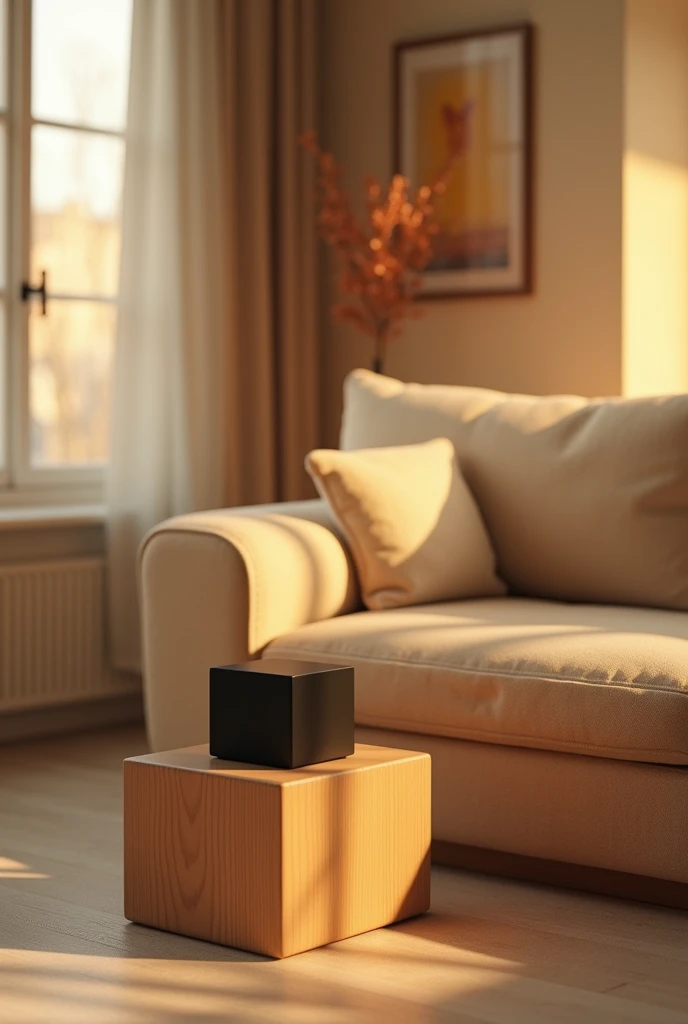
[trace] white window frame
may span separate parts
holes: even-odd
[[[32,300],[21,299],[22,282],[37,283],[30,280],[31,205],[31,136],[33,124],[37,124],[122,138],[124,133],[31,117],[32,0],[8,0],[7,23],[7,176],[4,202],[6,211],[7,237],[0,243],[8,247],[6,290],[0,293],[6,304],[5,380],[7,384],[4,403],[5,425],[5,466],[0,468],[0,506],[15,506],[100,504],[104,498],[106,467],[102,464],[73,467],[33,467],[30,458],[29,354],[29,314]],[[48,312],[51,301],[84,299],[105,302],[117,308],[118,298],[50,293],[48,280]]]
[[[0,243],[4,250],[5,280],[4,287],[0,287],[0,298],[4,306],[5,321],[0,329],[4,329],[4,344],[0,353],[0,382],[5,387],[0,404],[0,414],[2,418],[2,435],[4,439],[3,461],[0,465],[0,504],[10,482],[10,467],[13,463],[11,418],[10,407],[15,388],[13,372],[11,319],[12,315],[10,296],[12,289],[14,269],[10,264],[10,237],[13,232],[13,226],[11,222],[13,211],[10,203],[12,170],[10,163],[11,146],[10,139],[12,118],[10,108],[10,97],[11,89],[9,65],[9,53],[12,46],[10,1],[6,9],[5,39],[6,55],[4,55],[7,70],[5,84],[6,107],[0,114],[0,121],[5,127],[5,171],[4,194],[0,196],[5,227],[5,234]]]

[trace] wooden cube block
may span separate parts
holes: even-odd
[[[125,916],[131,921],[280,958],[335,941],[425,912],[430,901],[430,756],[422,753],[358,744],[350,757],[294,770],[268,769],[211,758],[207,745],[133,758],[124,761],[124,870]]]

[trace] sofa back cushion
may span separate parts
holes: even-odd
[[[498,572],[517,593],[568,600],[595,601],[688,609],[688,396],[593,400],[572,396],[539,397],[515,395],[475,388],[407,384],[359,369],[346,379],[341,449],[411,444],[439,436],[451,438],[466,480],[478,502],[496,550]]]

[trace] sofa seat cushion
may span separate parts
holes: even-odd
[[[307,625],[269,644],[264,657],[299,657],[352,664],[356,671],[356,724],[425,734],[631,760],[688,765],[688,614],[626,607],[581,605],[508,597],[455,602],[351,614]]]

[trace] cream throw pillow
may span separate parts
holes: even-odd
[[[307,455],[306,466],[320,494],[327,500],[349,543],[359,575],[364,602],[368,608],[375,610],[460,598],[501,595],[506,589],[495,573],[495,560],[491,543],[474,500],[460,472],[452,443],[444,437],[415,445],[351,451],[316,450]]]

